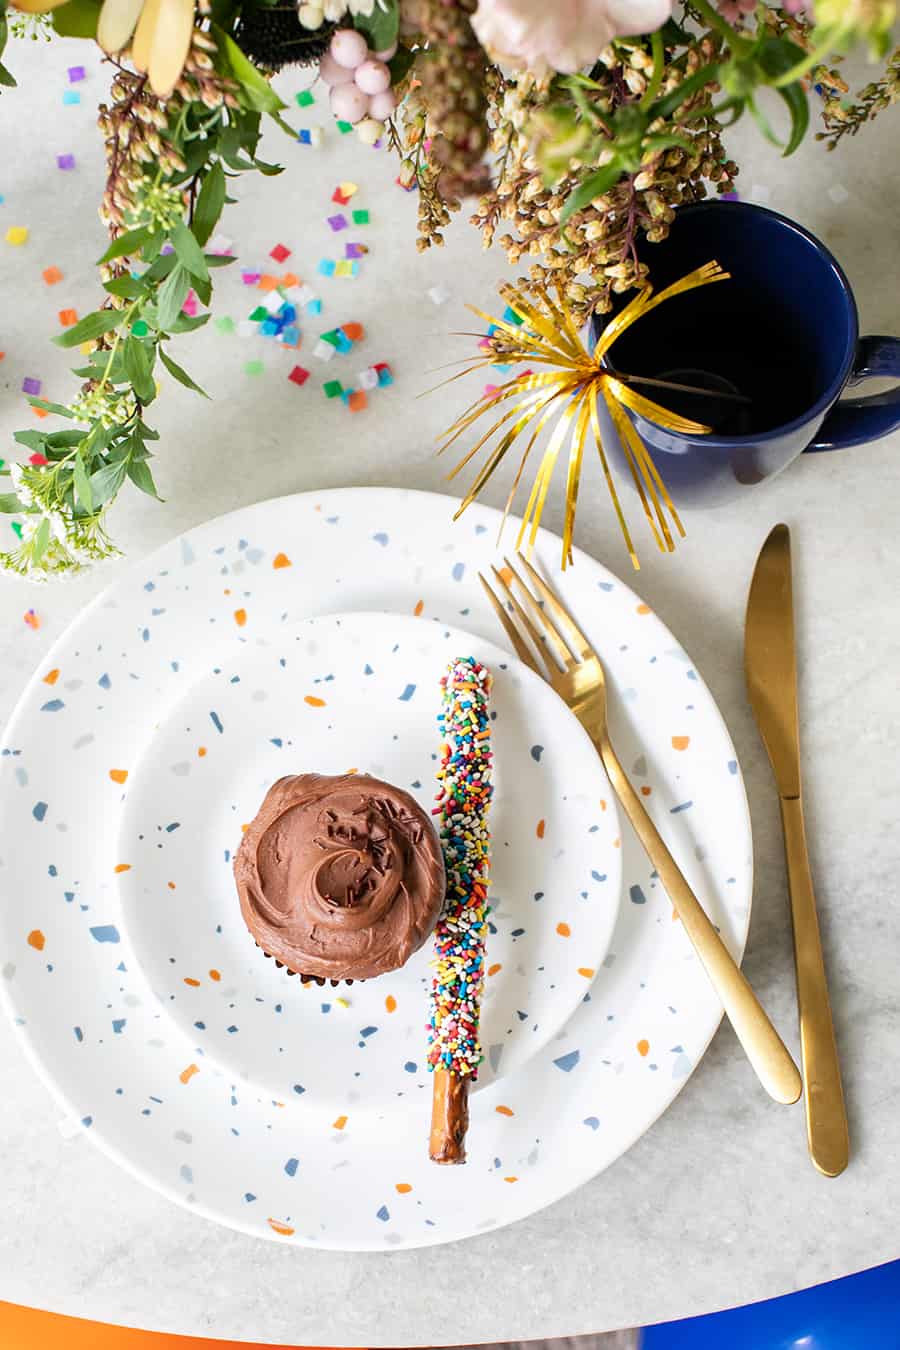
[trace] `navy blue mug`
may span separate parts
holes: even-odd
[[[742,202],[711,201],[680,208],[667,239],[645,251],[654,288],[660,290],[713,258],[732,278],[671,299],[632,325],[611,347],[607,361],[619,374],[660,379],[705,391],[701,396],[637,383],[636,389],[660,404],[713,428],[712,434],[694,435],[670,432],[635,413],[629,414],[678,506],[705,506],[727,501],[774,476],[805,451],[835,450],[871,441],[900,427],[900,386],[868,397],[839,401],[844,389],[870,377],[900,377],[900,339],[886,336],[859,337],[858,311],[846,276],[825,246],[801,226],[769,209]],[[605,318],[593,319],[590,334],[595,341]]]

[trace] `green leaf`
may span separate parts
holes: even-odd
[[[226,194],[226,179],[221,162],[217,161],[205,176],[195,206],[191,225],[193,234],[200,245],[205,245],[212,234],[224,207]]]
[[[193,233],[183,221],[177,221],[169,234],[178,260],[192,276],[202,281],[208,281],[209,276],[202,250]]]
[[[384,50],[389,47],[396,41],[399,28],[399,12],[397,0],[376,0],[371,14],[367,16],[358,14],[353,17],[354,27],[365,35],[372,51]],[[380,8],[383,3],[387,8]]]
[[[785,157],[791,155],[802,143],[809,125],[809,108],[806,94],[801,84],[797,82],[781,88],[777,91],[789,109],[791,120],[791,131],[783,151]]]
[[[780,149],[784,150],[784,144],[776,134],[767,118],[758,105],[753,97],[748,97],[745,101],[748,110],[765,138],[772,144]]]
[[[559,222],[562,227],[574,213],[585,208],[596,197],[606,192],[620,180],[623,170],[619,161],[615,159],[584,180],[569,196],[562,209]]]
[[[150,283],[161,281],[170,274],[178,262],[175,252],[171,252],[157,257],[143,275],[143,279]]]
[[[208,268],[218,268],[230,265],[237,261],[236,256],[231,254],[204,254]]]
[[[63,348],[70,348],[99,337],[116,328],[123,322],[124,311],[110,309],[94,311],[52,339],[55,344]]]
[[[131,481],[142,491],[160,501],[162,500],[157,490],[150,468],[143,459],[132,459],[128,465],[127,474]]]
[[[160,287],[157,304],[157,316],[158,328],[167,332],[179,315],[190,288],[190,275],[182,265],[178,263]]]
[[[145,293],[147,288],[143,281],[129,275],[116,278],[103,283],[104,288],[108,293],[117,297],[131,300],[138,298]]]
[[[39,398],[32,397],[28,400],[32,407],[40,408],[46,412],[65,417],[70,419],[72,415],[68,407],[44,400]]]
[[[46,439],[46,434],[35,430],[26,430],[13,433],[13,438],[17,443],[24,446],[33,452],[43,452]]]
[[[415,62],[415,55],[408,47],[400,46],[395,54],[387,64],[390,72],[392,85],[398,85],[409,72]]]
[[[139,253],[142,248],[153,236],[153,229],[148,226],[139,226],[120,235],[112,241],[102,257],[98,261],[98,265],[120,257]]]
[[[209,398],[208,394],[198,385],[192,379],[161,347],[159,350],[160,358],[164,366],[174,378],[185,387],[199,394],[205,398]]]
[[[73,481],[75,496],[79,504],[88,515],[93,513],[94,503],[90,480],[81,456],[77,455],[74,460],[73,469]]]
[[[31,542],[32,559],[36,563],[40,561],[46,551],[50,541],[50,521],[45,517],[38,528]]]
[[[7,514],[16,514],[22,511],[22,506],[15,492],[0,494],[0,513]]]
[[[113,498],[120,488],[126,473],[126,461],[122,460],[116,463],[106,464],[91,475],[89,480],[94,509],[105,504]]]
[[[77,429],[66,429],[46,435],[45,444],[49,450],[63,449],[68,450],[81,443],[85,438],[85,431]]]
[[[17,87],[17,82],[8,69],[0,62],[0,86],[11,88]]]
[[[155,384],[153,380],[151,362],[148,350],[139,339],[131,336],[125,342],[124,357],[125,370],[139,400],[145,405],[153,401],[156,393]]]
[[[68,0],[68,2],[52,11],[51,18],[54,29],[60,36],[94,39],[96,35],[100,9],[100,4],[95,0]]]
[[[190,316],[182,311],[177,318],[169,327],[168,332],[172,335],[194,331],[207,324],[211,316],[208,311],[200,315]]]
[[[226,66],[226,72],[233,77],[240,87],[237,96],[242,105],[258,112],[272,113],[280,111],[287,106],[274,91],[269,82],[249,60],[232,38],[217,25],[212,25],[212,34],[217,44],[219,60]]]
[[[759,45],[758,63],[772,83],[802,62],[806,54],[799,46],[783,38],[765,38]],[[791,131],[783,150],[784,157],[790,155],[799,147],[809,127],[809,109],[807,97],[801,83],[797,80],[778,88],[777,92],[786,104],[791,118]]]
[[[202,304],[207,306],[210,304],[212,293],[212,285],[208,276],[204,279],[194,277],[194,290],[197,297]]]

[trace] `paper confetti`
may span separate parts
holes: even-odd
[[[25,244],[29,236],[29,231],[27,227],[21,226],[11,226],[6,230],[5,238],[8,243],[14,246],[20,246]]]

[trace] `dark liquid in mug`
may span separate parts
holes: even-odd
[[[710,426],[720,436],[746,436],[775,429],[806,413],[816,399],[816,380],[803,332],[778,305],[777,295],[770,295],[763,301],[750,291],[736,289],[733,279],[665,301],[659,308],[639,320],[610,348],[606,364],[623,373],[644,375],[710,390],[742,394],[746,402],[637,385],[636,391],[674,412]]]

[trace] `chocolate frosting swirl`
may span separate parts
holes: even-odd
[[[298,973],[335,979],[368,979],[403,965],[432,932],[445,895],[445,871],[439,841],[429,818],[410,794],[370,776],[305,774],[282,778],[271,787],[235,855],[234,870],[243,918],[260,948]]]

